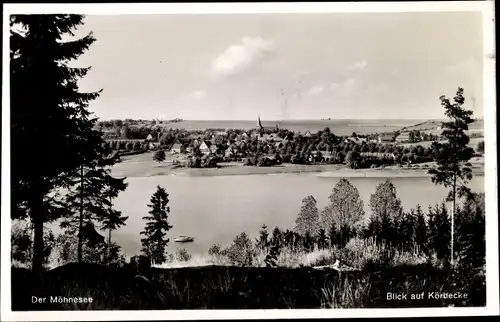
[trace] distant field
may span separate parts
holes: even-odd
[[[424,148],[429,147],[432,145],[432,141],[424,141],[426,142],[408,143],[402,143],[397,145],[401,145],[405,147],[415,146],[420,145],[424,147]],[[484,141],[484,138],[470,138],[470,141],[468,145],[470,147],[476,149],[480,141]],[[444,142],[446,141],[442,141],[440,142]]]
[[[425,120],[296,120],[274,121],[267,121],[263,120],[261,124],[265,127],[276,127],[277,125],[281,128],[304,133],[309,131],[313,133],[323,129],[328,126],[332,132],[338,135],[349,135],[355,132],[360,134],[364,134],[384,132],[390,132],[398,130],[403,127],[412,125],[421,122]],[[170,128],[174,128],[194,130],[201,130],[209,128],[232,129],[241,129],[245,130],[254,129],[257,125],[257,121],[238,121],[216,120],[212,121],[204,120],[188,120],[181,122],[161,125]]]

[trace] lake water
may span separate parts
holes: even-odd
[[[127,255],[140,254],[140,233],[144,227],[142,217],[147,214],[149,199],[159,185],[165,188],[170,195],[170,209],[169,222],[173,227],[168,234],[171,240],[169,247],[169,252],[175,252],[179,248],[185,248],[192,254],[206,254],[210,246],[216,243],[222,246],[228,245],[238,233],[245,231],[252,237],[257,237],[260,227],[265,223],[268,227],[293,228],[296,217],[300,209],[302,199],[308,195],[312,195],[316,198],[320,211],[328,203],[328,197],[339,178],[326,178],[318,177],[316,173],[252,175],[207,177],[163,176],[136,178],[128,178],[129,186],[114,202],[117,209],[121,210],[125,216],[129,216],[126,226],[113,233],[113,240],[119,244]],[[444,187],[434,185],[428,177],[415,178],[391,178],[406,210],[420,204],[424,209],[444,199],[448,191]],[[348,178],[358,189],[368,212],[369,195],[374,192],[377,185],[385,180],[384,178]],[[476,192],[484,192],[484,177],[474,177],[469,186]],[[179,235],[195,236],[194,242],[183,244],[174,243],[172,239]]]
[[[388,120],[381,119],[371,120],[356,119],[350,120],[344,119],[334,120],[288,120],[276,121],[262,120],[262,126],[274,128],[277,124],[281,128],[285,128],[292,131],[296,131],[304,133],[308,131],[314,133],[327,127],[329,127],[331,131],[337,135],[349,135],[355,132],[361,134],[365,134],[383,132],[390,132],[398,130],[404,127],[420,123],[426,120],[417,120],[413,119],[399,120],[392,119]],[[257,125],[257,116],[255,120],[232,121],[222,120],[186,120],[182,122],[166,124],[168,128],[180,128],[193,130],[197,130],[211,128],[234,129],[241,129],[245,130],[254,129]]]

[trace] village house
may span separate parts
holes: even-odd
[[[410,141],[410,132],[404,132],[402,133],[396,137],[396,141],[399,142],[406,142]]]
[[[233,148],[229,147],[229,148],[225,150],[225,156],[227,157],[231,157],[235,155],[236,153],[236,152]]]
[[[396,157],[394,153],[376,152],[361,152],[360,155],[365,156],[379,158],[390,158],[395,159]]]
[[[194,140],[193,143],[193,147],[199,147],[201,144],[202,143],[200,139],[198,138]]]
[[[186,153],[192,153],[193,152],[193,148],[191,147],[187,147],[186,149]]]
[[[394,142],[394,138],[392,134],[386,134],[382,135],[379,135],[378,138],[378,143],[390,143]]]
[[[150,134],[149,133],[146,139],[146,141],[153,141],[153,136]]]
[[[157,142],[149,142],[148,148],[151,149],[159,148],[160,144]]]
[[[269,134],[263,134],[261,137],[258,133],[257,135],[259,135],[258,137],[258,141],[264,142],[265,141],[269,141]]]
[[[345,143],[354,142],[360,144],[364,142],[367,142],[367,138],[361,137],[349,137],[345,139]]]
[[[208,154],[210,153],[210,149],[209,147],[210,143],[206,142],[202,142],[199,146],[199,148],[200,152],[204,154]]]
[[[175,143],[174,143],[170,151],[173,154],[181,153],[182,144],[178,142],[177,142]]]
[[[209,150],[210,148],[210,152],[214,154],[216,154],[218,149],[216,144],[211,144]]]

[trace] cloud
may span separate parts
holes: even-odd
[[[199,90],[194,92],[193,91],[192,96],[195,98],[200,99],[206,97],[207,94],[206,91],[202,90]]]
[[[308,92],[309,95],[313,96],[321,94],[324,90],[325,89],[323,85],[319,84],[310,88]]]
[[[216,58],[212,64],[212,69],[215,73],[223,75],[229,75],[241,72],[265,57],[266,55],[274,50],[274,42],[271,40],[266,40],[260,37],[250,38],[252,37],[242,37],[241,43],[230,45],[221,55]]]
[[[352,71],[359,70],[363,70],[367,67],[368,63],[366,60],[362,60],[362,61],[355,63],[348,67],[349,70],[354,70]]]
[[[344,82],[344,87],[348,89],[349,89],[355,86],[355,79],[351,78],[349,79]]]
[[[350,89],[354,87],[356,82],[354,78],[349,78],[348,80],[342,81],[332,82],[330,85],[329,89],[332,91],[334,91],[342,89]]]

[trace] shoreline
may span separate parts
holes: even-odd
[[[172,166],[172,159],[161,163],[154,162],[149,154],[144,154],[127,158],[123,163],[119,164],[113,169],[114,175],[132,178],[146,178],[156,176],[208,177],[233,176],[261,175],[299,174],[304,173],[324,178],[346,177],[361,178],[359,177],[374,178],[405,178],[430,177],[428,170],[435,167],[435,162],[430,162],[413,165],[411,168],[395,166],[395,165],[378,168],[350,169],[344,164],[323,164],[301,165],[287,163],[268,167],[246,166],[239,162],[222,162],[218,163],[218,168],[191,168]],[[485,176],[484,158],[477,158],[470,163],[472,163],[472,175],[483,177]]]
[[[353,170],[341,165],[293,165],[266,167],[244,166],[230,166],[218,168],[205,168],[197,169],[183,168],[171,169],[169,175],[176,176],[202,177],[230,176],[235,175],[239,176],[246,175],[268,175],[309,173],[312,174],[316,173],[317,177],[327,178],[354,177],[379,178],[392,177],[410,178],[425,177],[431,177],[427,172],[430,168],[396,168],[374,169],[363,169]],[[474,176],[484,176],[484,168],[473,168],[472,172]],[[148,175],[151,176],[158,176],[165,175],[165,172]]]

